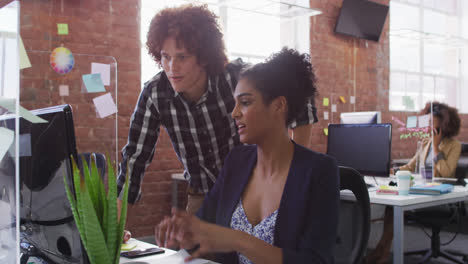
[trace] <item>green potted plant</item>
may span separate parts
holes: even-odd
[[[72,159],[73,171],[73,179],[75,191],[75,196],[69,188],[65,177],[65,186],[67,195],[71,205],[73,216],[80,234],[81,239],[91,264],[118,264],[119,262],[122,242],[126,220],[127,208],[128,186],[128,177],[126,177],[122,206],[121,215],[118,217],[117,202],[117,186],[114,171],[108,158],[107,157],[108,179],[107,196],[104,184],[93,159],[91,159],[91,169],[90,171],[87,163],[83,158],[83,177],[74,159]]]

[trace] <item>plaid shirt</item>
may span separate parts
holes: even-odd
[[[145,85],[132,116],[127,145],[122,150],[122,161],[119,167],[118,192],[122,198],[122,190],[125,180],[126,171],[129,171],[130,181],[128,201],[133,204],[141,198],[141,184],[146,167],[150,164],[154,155],[156,143],[159,135],[161,125],[163,125],[171,139],[175,152],[185,168],[184,175],[195,192],[206,193],[211,189],[222,167],[225,158],[232,148],[240,144],[237,128],[231,114],[235,104],[233,92],[237,82],[237,76],[243,65],[241,59],[227,65],[224,74],[208,77],[208,89],[195,104],[187,101],[179,94],[173,90],[164,72],[159,73],[149,81]],[[293,122],[291,128],[316,121],[315,107],[309,101],[307,109],[302,116],[297,118],[297,122]]]

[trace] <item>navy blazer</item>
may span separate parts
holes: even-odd
[[[336,239],[339,204],[339,173],[336,160],[330,156],[312,151],[294,143],[294,152],[292,161],[281,199],[274,231],[274,246],[282,248],[283,252],[283,263],[334,263],[334,248]],[[235,147],[227,156],[222,170],[214,186],[205,199],[197,215],[200,219],[226,227],[230,227],[231,217],[242,194],[251,176],[257,161],[257,145],[252,145]],[[235,252],[223,254],[216,254],[216,261],[224,264],[237,263],[238,259]]]

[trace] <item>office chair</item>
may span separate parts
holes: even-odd
[[[340,216],[338,228],[338,236],[336,240],[335,255],[335,263],[361,263],[363,260],[370,234],[370,203],[368,190],[361,174],[353,168],[340,166],[340,190],[348,190],[352,192],[356,198],[356,202],[346,201],[342,200],[340,206]]]
[[[462,203],[457,203],[444,206],[440,206],[421,210],[414,211],[406,216],[408,221],[417,223],[431,229],[431,248],[427,249],[405,252],[405,255],[423,255],[423,257],[418,263],[423,263],[432,258],[442,257],[456,263],[465,264],[463,263],[468,263],[468,256],[462,253],[441,249],[440,237],[440,233],[443,227],[455,222],[460,221],[459,217],[462,212]],[[456,256],[462,257],[462,259],[456,258]]]

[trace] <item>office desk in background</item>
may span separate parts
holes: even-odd
[[[178,252],[170,249],[164,249],[165,251],[164,253],[131,259],[123,257],[120,257],[119,264],[161,264],[168,263],[167,258],[168,257],[177,253]],[[144,249],[158,246],[131,238],[128,243],[130,247],[136,245],[135,249]],[[203,259],[197,259],[190,262],[184,263],[183,261],[179,264],[218,264],[218,263]],[[173,263],[175,262],[170,262]]]
[[[393,264],[399,264],[404,263],[404,212],[411,210],[453,203],[468,200],[468,187],[455,186],[454,190],[450,193],[439,195],[411,195],[406,196],[394,195],[376,195],[376,188],[370,188],[369,193],[370,203],[375,204],[392,206],[394,214],[394,229],[393,252]],[[365,177],[366,184],[367,183],[376,185],[375,180],[377,180],[377,184],[382,185],[387,185],[391,180],[396,181],[395,178]],[[344,200],[354,200],[352,193],[345,191],[341,191],[341,198]]]

